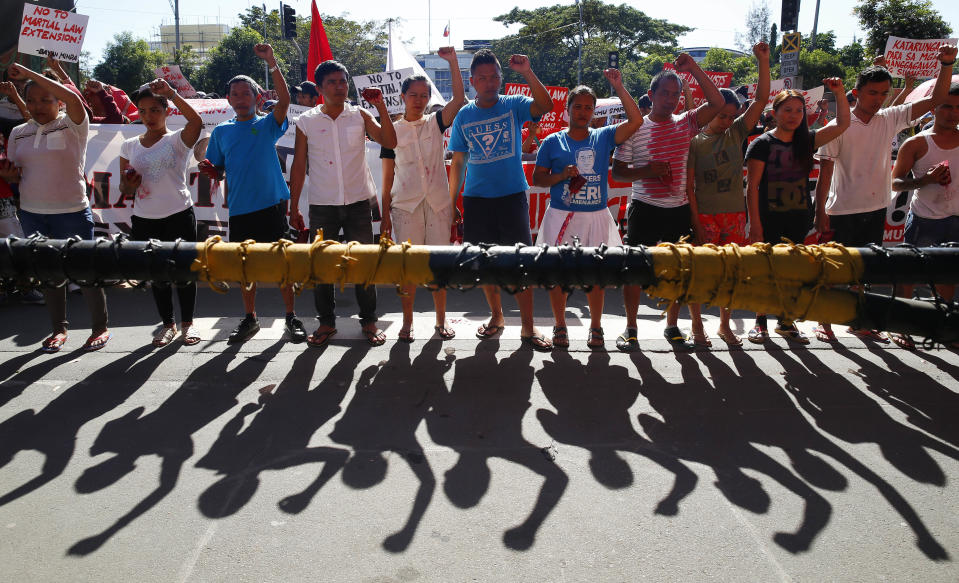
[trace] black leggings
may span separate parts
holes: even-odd
[[[143,241],[150,239],[156,239],[162,241],[173,241],[179,238],[189,242],[196,242],[197,230],[194,211],[191,207],[167,217],[156,219],[143,218],[135,215],[131,217],[133,239]],[[174,323],[174,312],[172,286],[169,282],[152,282],[151,286],[156,305],[164,325],[169,326]],[[195,282],[177,284],[177,292],[181,313],[181,322],[192,322],[197,294]]]

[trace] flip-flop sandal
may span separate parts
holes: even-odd
[[[182,342],[185,345],[189,346],[197,344],[201,341],[201,339],[194,326],[190,325],[183,328],[181,336]]]
[[[837,338],[832,330],[819,325],[815,327],[813,331],[817,339],[821,341],[830,343],[837,342]]]
[[[324,345],[331,337],[337,333],[337,329],[333,328],[322,332],[318,330],[307,338],[307,343],[312,346],[319,347]]]
[[[168,327],[164,326],[155,335],[152,344],[155,347],[161,347],[170,344],[175,338],[178,330],[173,326]]]
[[[601,328],[589,328],[589,338],[587,342],[588,347],[595,350],[602,349],[605,347],[604,334],[604,330]]]
[[[371,330],[365,329],[361,329],[362,334],[364,335],[368,342],[372,346],[379,346],[383,345],[386,341],[386,336],[381,330],[377,329]]]
[[[864,329],[854,329],[850,327],[846,331],[861,339],[875,342],[883,344],[888,344],[889,340],[876,330]]]
[[[554,346],[542,335],[533,335],[531,336],[520,336],[522,343],[527,345],[537,351],[544,352],[550,352]]]
[[[57,333],[45,339],[41,345],[41,351],[48,353],[54,353],[59,351],[65,343],[67,339],[67,334],[62,332],[61,333]]]
[[[476,333],[476,337],[480,339],[488,339],[498,335],[506,328],[502,325],[496,326],[490,326],[485,323],[481,324]]]
[[[402,330],[398,333],[398,340],[403,342],[410,343],[414,342],[414,337],[413,332],[411,327],[405,334]]]
[[[810,342],[809,338],[796,327],[792,325],[788,327],[776,326],[775,332],[787,339],[804,345]]]
[[[760,326],[754,326],[748,333],[748,340],[753,343],[758,344],[762,344],[768,341],[769,337],[768,330]]]
[[[553,326],[552,343],[554,347],[565,348],[569,347],[568,331],[566,326]]]
[[[105,331],[97,335],[92,335],[88,338],[83,347],[83,350],[87,352],[91,352],[100,350],[106,346],[111,337],[111,333],[109,331]]]
[[[895,333],[889,332],[891,333],[885,333],[888,339],[900,347],[907,350],[915,350],[916,348],[914,339],[909,334]]]
[[[441,339],[445,340],[449,340],[454,339],[456,335],[455,331],[450,328],[443,326],[434,326],[434,331]]]
[[[638,332],[638,328],[628,328],[620,335],[619,335],[616,341],[616,347],[619,351],[626,352],[633,352],[639,350],[640,347],[637,339]]]
[[[664,336],[672,347],[679,348],[688,350],[695,349],[696,345],[690,342],[688,338],[681,331],[678,326],[669,326],[664,329]]]
[[[730,347],[739,347],[743,346],[743,342],[740,337],[733,333],[727,333],[723,331],[720,331],[716,334]]]
[[[708,336],[705,332],[701,335],[692,334],[692,343],[695,348],[700,349],[708,349],[712,347],[712,342]]]

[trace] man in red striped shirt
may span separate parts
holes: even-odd
[[[722,108],[724,101],[719,91],[689,54],[681,53],[675,62],[676,71],[690,73],[703,89],[707,102],[697,108],[674,115],[682,90],[682,81],[675,72],[664,70],[652,79],[648,94],[652,102],[652,109],[637,132],[615,150],[612,173],[615,180],[632,182],[632,200],[627,211],[627,233],[625,241],[627,245],[655,245],[660,242],[677,242],[682,236],[690,234],[691,218],[686,191],[686,166],[690,141]],[[617,348],[622,351],[636,351],[639,347],[637,336],[637,314],[641,296],[641,286],[624,286],[624,301],[627,320],[626,330],[617,340]],[[673,346],[690,348],[686,338],[678,328],[679,303],[673,303],[667,313],[667,327],[664,334]],[[698,311],[698,306],[690,305],[690,309]]]

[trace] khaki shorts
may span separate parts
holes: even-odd
[[[438,245],[449,245],[453,218],[453,205],[448,206],[442,211],[436,212],[424,199],[411,213],[394,207],[390,212],[393,229],[393,237],[395,241],[400,242],[408,241],[413,244]]]

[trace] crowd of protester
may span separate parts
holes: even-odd
[[[822,80],[835,102],[835,118],[829,121],[826,99],[808,116],[802,92],[785,90],[770,100],[770,48],[761,42],[752,49],[760,72],[755,100],[718,87],[687,53],[652,79],[648,93],[635,102],[617,69],[603,71],[624,106],[626,120],[609,126],[596,122],[596,91],[583,85],[568,91],[568,127],[539,140],[535,125],[554,103],[525,55],[512,55],[506,64],[529,85],[531,96],[502,95],[502,63],[487,48],[473,54],[469,77],[477,98],[467,102],[453,47],[438,50],[450,67],[454,98],[442,108],[429,108],[431,90],[427,77],[413,76],[402,83],[403,113],[391,117],[379,89],[365,89],[363,97],[377,111],[377,116],[349,102],[350,72],[336,60],[319,64],[313,79],[289,90],[269,44],[256,44],[253,52],[268,65],[276,97],[265,102],[254,79],[238,74],[223,90],[236,116],[213,129],[203,153],[202,122],[195,109],[161,78],[145,84],[131,96],[93,79],[80,90],[52,59],[42,74],[12,63],[0,93],[18,108],[25,121],[6,134],[0,164],[0,235],[93,238],[93,220],[83,171],[90,123],[142,123],[144,132],[122,143],[120,191],[133,198],[133,239],[196,240],[197,226],[186,175],[190,154],[198,155],[200,171],[226,183],[230,240],[277,241],[296,229],[362,243],[374,242],[372,206],[376,188],[365,154],[367,139],[381,145],[383,214],[380,232],[413,244],[446,245],[459,224],[466,243],[532,244],[524,158],[535,160],[532,184],[549,189],[549,201],[536,240],[557,246],[577,239],[583,245],[652,245],[691,238],[695,244],[801,243],[810,229],[849,246],[881,244],[892,190],[913,190],[905,234],[906,243],[926,245],[959,240],[959,201],[949,168],[959,162],[959,84],[951,84],[956,46],[939,48],[940,73],[929,97],[887,105],[894,79],[880,61],[862,71],[849,93],[837,77]],[[152,292],[161,323],[152,343],[161,347],[178,339],[188,345],[201,341],[193,324],[196,284],[153,283]],[[552,335],[541,332],[534,323],[532,289],[517,293],[523,343],[540,352],[569,346],[565,292],[557,287],[549,295],[553,316]],[[287,330],[292,341],[322,346],[337,332],[334,286],[318,284],[312,293],[319,326],[309,335],[295,312],[293,288],[282,286]],[[691,335],[679,329],[680,303],[668,307],[664,337],[678,349],[710,348],[698,305],[690,305]],[[55,353],[67,342],[66,286],[42,290],[52,328],[41,349]],[[93,326],[84,349],[101,350],[110,339],[105,296],[101,288],[82,287]],[[375,347],[388,339],[377,325],[376,287],[354,286],[363,336]],[[626,325],[615,346],[625,352],[639,350],[637,316],[642,290],[638,285],[623,288]],[[274,146],[289,127],[287,112],[293,101],[310,109],[297,118],[290,184],[286,183]],[[607,207],[609,171],[616,180],[633,184],[624,239]],[[506,325],[499,288],[483,286],[491,315],[475,332],[480,340],[499,336]],[[241,291],[245,317],[229,337],[229,343],[241,343],[258,333],[255,284]],[[604,289],[587,292],[590,320],[587,346],[603,349]],[[432,290],[435,315],[434,334],[445,341],[456,336],[447,319],[445,290]],[[403,291],[399,341],[413,342],[413,286]],[[895,137],[931,112],[936,115],[925,130],[903,143],[891,173],[889,169]],[[915,348],[908,335],[849,329],[859,337]],[[779,315],[775,332],[792,342],[810,342],[793,322]],[[731,328],[729,309],[721,308],[718,337],[731,347],[743,342]],[[760,345],[768,340],[767,315],[759,313],[746,339]],[[698,108],[679,73],[695,78],[706,99]],[[171,132],[166,124],[171,104],[184,115],[186,126]],[[809,174],[817,159],[821,169],[814,197],[809,196]],[[828,322],[814,329],[819,341],[836,341]],[[306,186],[308,218],[298,210]],[[175,317],[174,294],[180,306],[179,325]],[[951,300],[952,288],[936,291]],[[675,113],[684,94],[686,110]]]

